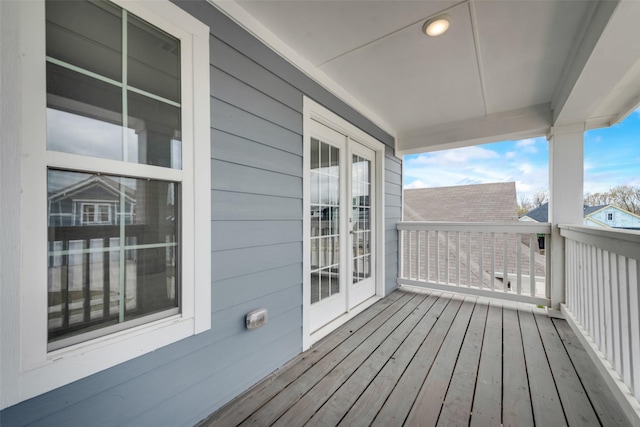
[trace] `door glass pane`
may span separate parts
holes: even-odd
[[[316,139],[312,139],[310,160],[311,228],[310,232],[311,238],[311,304],[315,303],[323,299],[340,292],[339,278],[337,273],[340,263],[339,246],[340,248],[339,206],[340,178],[339,149]]]
[[[353,283],[356,283],[367,278],[371,277],[371,200],[370,196],[371,186],[370,174],[371,166],[371,161],[357,155],[353,155],[352,160],[352,198],[353,228]]]

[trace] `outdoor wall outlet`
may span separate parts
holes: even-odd
[[[267,323],[268,317],[268,312],[266,308],[263,308],[252,311],[246,315],[246,327],[251,330],[256,329],[262,326]]]

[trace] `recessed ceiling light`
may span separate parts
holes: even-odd
[[[450,18],[446,15],[443,15],[427,20],[423,26],[423,31],[426,35],[434,37],[441,35],[446,32],[449,28],[450,24]]]

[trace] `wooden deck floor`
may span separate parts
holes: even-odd
[[[469,297],[436,293],[426,294],[396,291],[359,315],[265,380],[215,413],[201,424],[205,426],[267,425],[288,426],[401,426],[501,426],[548,426],[629,425],[618,405],[608,393],[606,386],[566,321],[549,317],[541,310]]]

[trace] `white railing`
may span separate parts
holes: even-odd
[[[398,222],[400,260],[398,284],[500,298],[550,306],[550,286],[547,257],[541,249],[542,243],[548,248],[550,244],[550,224],[512,222],[506,223],[456,223],[434,222]]]
[[[562,307],[565,317],[574,324],[582,335],[583,343],[593,351],[593,355],[600,359],[604,368],[615,372],[609,372],[614,380],[622,381],[635,400],[630,402],[637,412],[640,393],[640,293],[639,289],[640,265],[640,232],[637,232],[571,225],[560,225],[560,234],[565,238],[566,266],[566,302]]]

